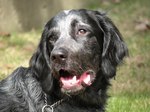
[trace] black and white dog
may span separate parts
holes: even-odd
[[[94,11],[82,9],[80,10],[69,10],[61,12],[50,20],[45,26],[44,30],[42,34],[41,40],[36,51],[33,55],[30,61],[30,64],[28,68],[20,67],[13,72],[9,77],[5,79],[0,82],[0,112],[104,112],[107,96],[107,89],[109,85],[109,80],[116,75],[116,70],[117,66],[121,63],[123,59],[128,53],[127,47],[121,37],[121,34],[113,23],[106,15],[106,14],[98,11]]]

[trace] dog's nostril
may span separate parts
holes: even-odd
[[[65,60],[66,56],[64,55],[60,55],[60,58],[63,59],[64,58]]]
[[[66,60],[67,56],[67,52],[65,52],[61,50],[56,50],[52,52],[51,56],[51,60],[54,61],[62,61]]]
[[[53,60],[65,60],[67,57],[64,55],[54,55],[50,58]]]

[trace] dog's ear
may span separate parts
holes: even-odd
[[[99,26],[99,27],[103,34],[103,46],[102,57],[102,61],[101,66],[102,70],[106,77],[111,78],[115,76],[116,74],[116,69],[117,65],[121,63],[124,57],[128,55],[128,52],[127,47],[125,43],[122,39],[122,36],[117,28],[111,20],[107,17],[105,13],[103,13],[96,11],[95,13]]]
[[[43,89],[47,92],[50,92],[52,90],[53,82],[53,77],[50,73],[50,56],[49,56],[51,51],[48,44],[49,44],[49,41],[46,39],[48,39],[49,31],[48,25],[46,25],[43,31],[40,42],[36,51],[31,58],[30,61],[29,65],[33,72],[36,76],[38,79],[39,80],[41,81]]]

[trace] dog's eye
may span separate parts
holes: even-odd
[[[53,43],[54,42],[57,40],[57,36],[55,35],[51,35],[49,38],[49,42]]]
[[[79,29],[77,33],[79,35],[85,35],[87,32],[87,30],[83,29]]]

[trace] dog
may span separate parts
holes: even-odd
[[[76,10],[66,10],[61,12],[48,21],[44,28],[39,44],[36,51],[31,58],[29,64],[29,68],[21,67],[17,68],[8,78],[4,79],[0,82],[0,112],[105,112],[106,105],[108,96],[107,94],[107,90],[110,84],[110,81],[114,76],[115,78],[117,66],[121,64],[124,58],[128,55],[128,51],[127,46],[123,40],[121,35],[119,31],[109,17],[105,13],[101,11],[97,11],[82,9]]]

